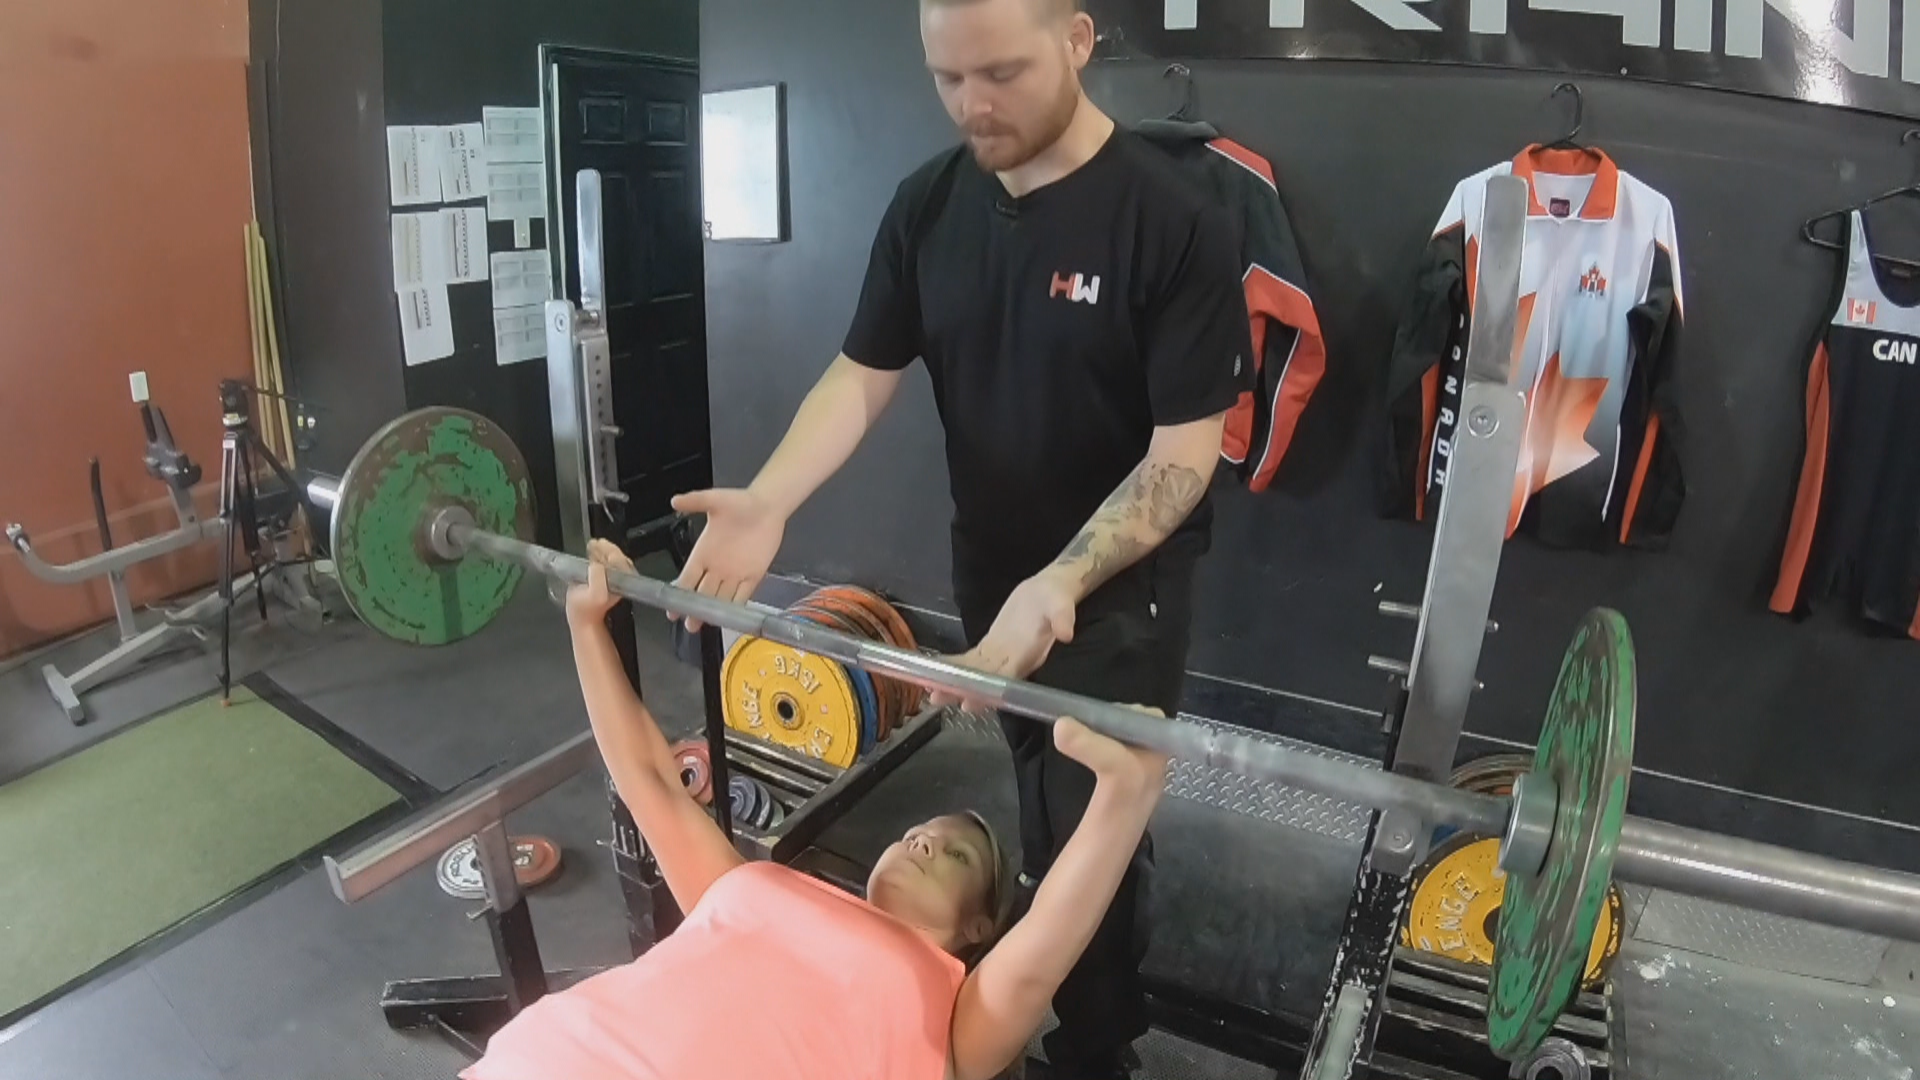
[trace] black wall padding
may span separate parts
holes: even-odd
[[[1871,638],[1836,612],[1799,626],[1765,612],[1799,461],[1805,343],[1825,314],[1834,258],[1799,241],[1799,222],[1811,214],[1909,181],[1920,159],[1900,149],[1901,121],[1733,94],[1586,78],[1586,137],[1674,201],[1680,228],[1688,336],[1681,382],[1690,496],[1670,551],[1599,556],[1545,551],[1524,540],[1509,545],[1494,613],[1505,629],[1487,644],[1472,731],[1529,743],[1574,622],[1592,604],[1615,605],[1631,619],[1641,654],[1639,765],[1786,799],[1920,825],[1920,796],[1910,766],[1920,755],[1920,642]],[[1455,181],[1564,129],[1566,104],[1546,100],[1556,77],[1448,67],[1324,62],[1196,64],[1202,115],[1274,161],[1310,272],[1332,365],[1276,492],[1222,491],[1214,551],[1201,569],[1194,669],[1341,702],[1379,706],[1385,692],[1366,655],[1409,653],[1413,627],[1374,615],[1377,599],[1418,600],[1426,568],[1427,532],[1373,516],[1370,485],[1380,378],[1417,258]],[[785,80],[790,101],[793,243],[766,247],[709,246],[707,265],[717,474],[744,483],[764,459],[844,334],[877,219],[899,178],[954,137],[923,67],[912,5],[888,0],[818,0],[805,4],[704,0],[702,62],[706,86]],[[792,522],[780,568],[878,585],[923,604],[950,608],[942,438],[924,374],[919,372],[855,461]],[[1095,97],[1126,121],[1170,112],[1178,102],[1155,62],[1100,64],[1088,77]],[[1919,211],[1896,205],[1874,220],[1885,246],[1920,256]]]

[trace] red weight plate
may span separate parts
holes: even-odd
[[[910,652],[917,651],[918,645],[910,628],[894,607],[879,594],[870,590],[855,588],[850,590],[866,608],[877,616],[886,632],[885,640],[897,648]],[[896,728],[911,719],[919,710],[924,699],[924,691],[918,686],[896,680],[889,680],[895,682],[900,692],[901,708],[897,715]]]
[[[670,751],[678,763],[682,781],[690,795],[702,805],[710,804],[712,797],[712,778],[711,757],[708,745],[703,740],[689,740],[675,745]]]
[[[521,836],[512,839],[515,865],[515,876],[523,888],[533,888],[549,882],[560,873],[563,861],[561,848],[551,840],[540,836]]]
[[[888,643],[884,625],[862,601],[858,590],[847,587],[834,587],[818,590],[802,603],[837,614],[843,623],[850,624],[855,635],[878,643]],[[901,714],[907,706],[907,690],[896,680],[874,675],[877,694],[882,702],[876,725],[876,742],[882,741],[901,723]]]

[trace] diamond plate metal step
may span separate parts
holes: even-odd
[[[1632,936],[1641,941],[1701,953],[1754,968],[1858,985],[1872,983],[1891,944],[1889,939],[1753,911],[1721,903],[1655,890],[1649,895]]]
[[[1358,845],[1365,842],[1371,812],[1369,807],[1208,766],[1175,760],[1169,771],[1167,793],[1171,796]],[[1311,754],[1377,768],[1374,761],[1296,740],[1183,714],[1180,719],[1219,731],[1225,730]],[[944,731],[965,737],[1003,739],[998,721],[993,715],[955,711],[949,718]]]

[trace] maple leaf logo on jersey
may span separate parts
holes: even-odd
[[[1609,380],[1602,378],[1570,378],[1563,376],[1559,353],[1553,354],[1528,397],[1527,420],[1509,522],[1509,538],[1516,532],[1530,497],[1562,477],[1572,473],[1601,456],[1587,441],[1586,435],[1598,411]]]
[[[1590,267],[1588,271],[1579,279],[1579,292],[1583,295],[1590,295],[1598,297],[1605,297],[1607,289],[1607,279],[1601,274],[1597,264]]]
[[[1849,324],[1860,325],[1874,325],[1877,313],[1877,302],[1848,298],[1846,302],[1846,320]]]

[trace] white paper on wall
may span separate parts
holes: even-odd
[[[490,275],[486,219],[481,209],[475,207],[393,215],[392,232],[394,287],[398,291],[428,286],[486,281]]]
[[[546,353],[546,338],[544,320],[544,305],[535,305],[498,309],[494,311],[495,338],[497,361],[498,365],[508,365],[544,357]]]
[[[437,129],[440,135],[439,150],[442,192],[446,201],[454,202],[483,198],[487,195],[486,174],[487,157],[482,124],[476,123]]]
[[[402,328],[404,353],[407,365],[412,366],[451,356],[454,351],[453,334],[448,305],[447,286],[440,285],[396,292]]]
[[[490,268],[486,216],[479,207],[442,210],[439,215],[441,232],[440,241],[444,246],[446,261],[446,282],[455,284],[487,281],[490,275]]]
[[[541,304],[552,298],[551,260],[547,250],[526,252],[505,252],[492,254],[493,308],[504,309]]]
[[[443,229],[439,212],[394,214],[391,221],[394,285],[396,292],[414,289],[433,284],[443,284],[447,281],[446,246],[442,237]]]
[[[441,202],[440,145],[439,129],[430,127],[397,126],[388,128],[389,170],[391,201],[394,206],[422,205]]]
[[[541,110],[537,108],[484,107],[483,112],[483,129],[489,160],[495,163],[540,163],[544,161],[544,125]]]
[[[546,194],[543,164],[521,164],[492,162],[488,167],[488,219],[494,221],[527,221],[546,218]]]

